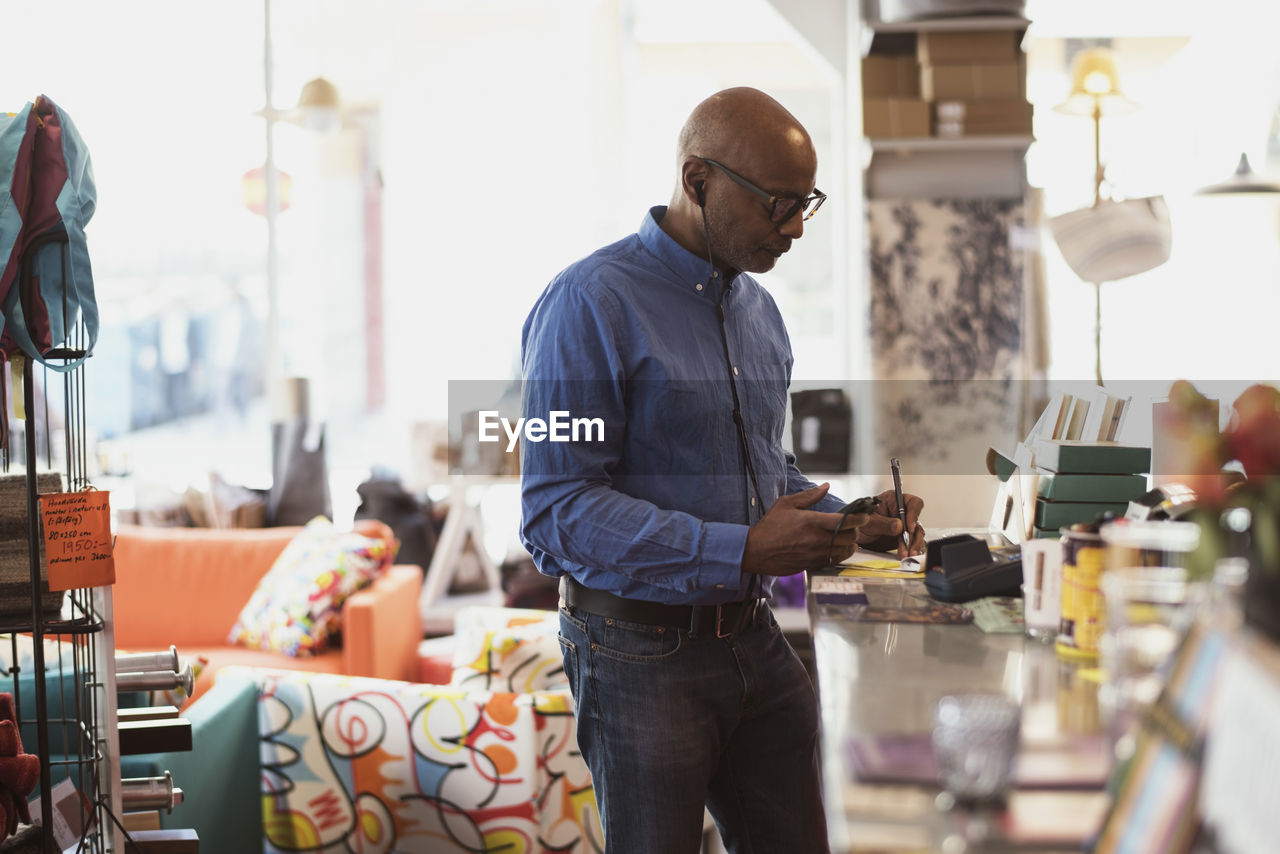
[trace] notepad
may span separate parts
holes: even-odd
[[[922,556],[908,558],[900,561],[895,555],[860,548],[849,558],[839,564],[841,567],[874,572],[921,574],[924,570]]]

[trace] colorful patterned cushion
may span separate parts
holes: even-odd
[[[394,554],[394,545],[379,539],[372,539],[353,532],[338,532],[326,518],[316,516],[285,548],[258,584],[229,635],[230,643],[300,657],[313,655],[326,650],[330,640],[341,629],[341,606],[349,595],[368,585],[390,565]]]
[[[451,684],[473,688],[524,693],[568,687],[558,638],[559,624],[558,612],[528,609],[469,606],[460,610],[455,618],[455,643]]]

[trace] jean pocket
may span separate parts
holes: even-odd
[[[580,697],[578,679],[579,671],[577,655],[577,647],[575,643],[562,635],[558,635],[558,640],[561,651],[563,668],[570,687],[571,693],[575,698]]]
[[[589,635],[592,653],[598,652],[616,660],[640,663],[663,661],[678,653],[682,644],[682,634],[678,629],[637,623],[608,618],[600,618],[592,621]]]
[[[587,634],[587,624],[584,616],[569,606],[562,604],[559,609],[559,615],[562,621],[562,627],[561,638],[565,633],[563,623],[567,621],[570,627],[583,635]]]

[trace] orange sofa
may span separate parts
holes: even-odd
[[[307,658],[231,645],[227,637],[257,584],[301,527],[248,529],[161,528],[120,525],[114,544],[116,580],[113,590],[115,648],[122,651],[159,651],[175,644],[181,656],[208,660],[185,707],[212,685],[217,669],[234,664],[413,681],[418,669],[417,647],[423,636],[418,603],[423,571],[414,565],[393,565],[369,587],[350,596],[342,606],[341,646]],[[357,520],[353,529],[363,535],[393,540],[391,528],[376,520]]]

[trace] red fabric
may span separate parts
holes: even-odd
[[[40,766],[38,757],[23,752],[12,694],[0,692],[0,827],[3,831],[2,838],[14,835],[20,822],[31,823],[27,799],[38,783],[40,774]]]
[[[55,104],[44,96],[38,96],[29,114],[22,146],[17,156],[11,188],[12,203],[21,211],[22,223],[0,281],[0,299],[4,296],[15,283],[21,258],[28,245],[37,237],[60,223],[62,219],[55,202],[69,177],[62,150],[61,129]],[[24,310],[24,316],[33,340],[44,352],[51,346],[47,311],[39,291],[39,281],[32,281],[32,292],[20,294]],[[6,330],[0,337],[0,349],[9,354],[18,353],[18,347]]]

